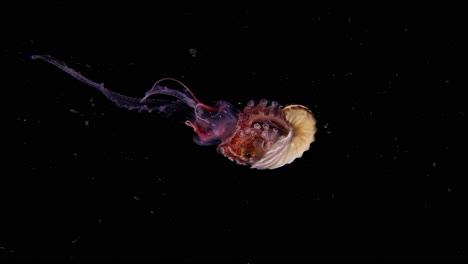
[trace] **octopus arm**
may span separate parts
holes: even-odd
[[[263,157],[259,161],[252,165],[252,168],[261,169],[274,169],[283,166],[292,162],[297,158],[302,157],[303,153],[309,149],[311,143],[315,140],[316,122],[312,114],[306,107],[299,105],[291,105],[284,108],[283,111],[286,119],[291,125],[292,129],[287,136],[277,141]]]

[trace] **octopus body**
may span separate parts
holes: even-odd
[[[276,101],[272,101],[269,105],[267,100],[263,99],[255,106],[254,101],[249,101],[247,105],[239,115],[236,130],[232,135],[219,144],[217,150],[226,157],[240,165],[248,165],[252,168],[261,169],[274,169],[290,163],[295,159],[301,157],[303,153],[308,150],[310,145],[315,139],[314,135],[316,131],[316,122],[311,112],[305,106],[297,105],[290,105],[283,108]]]

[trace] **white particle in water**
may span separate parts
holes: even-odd
[[[193,48],[190,48],[189,50],[190,56],[191,54],[194,58],[195,57],[197,53],[197,49]]]
[[[77,236],[73,241],[72,239],[71,243],[75,243],[78,242],[79,238],[80,240],[80,236]]]

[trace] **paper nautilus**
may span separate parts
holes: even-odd
[[[196,133],[193,140],[200,145],[217,145],[217,151],[238,164],[245,165],[258,169],[274,169],[290,163],[299,158],[308,150],[316,132],[316,121],[312,113],[307,107],[300,105],[288,105],[284,107],[275,101],[269,102],[263,99],[256,103],[252,100],[248,102],[244,109],[240,111],[227,101],[222,100],[217,102],[212,106],[201,103],[187,86],[175,79],[167,78],[157,81],[149,91],[141,98],[130,97],[111,91],[100,84],[90,80],[60,61],[48,55],[34,55],[31,59],[41,59],[59,68],[81,82],[97,89],[106,97],[120,107],[131,110],[155,112],[165,115],[171,115],[177,112],[186,118],[185,124],[193,128]],[[161,84],[170,82],[174,84],[171,88]]]

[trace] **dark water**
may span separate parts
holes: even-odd
[[[3,90],[6,119],[2,164],[6,165],[1,177],[0,260],[52,259],[79,262],[90,260],[230,260],[247,263],[269,260],[467,260],[466,174],[466,103],[461,41],[464,30],[460,7],[360,6],[295,6],[269,5],[185,6],[104,4],[68,3],[58,1],[50,4],[18,5],[4,9],[15,18],[2,18],[4,40],[2,45]],[[95,90],[82,84],[46,63],[28,59],[35,54],[51,54],[91,79],[123,94],[140,97],[160,78],[170,77],[182,80],[205,103],[226,99],[241,108],[251,99],[275,100],[284,105],[295,103],[309,106],[318,120],[316,140],[302,158],[277,170],[259,171],[237,165],[216,152],[215,147],[201,147],[192,142],[193,131],[178,118],[166,119],[154,114],[131,112],[117,107]]]

